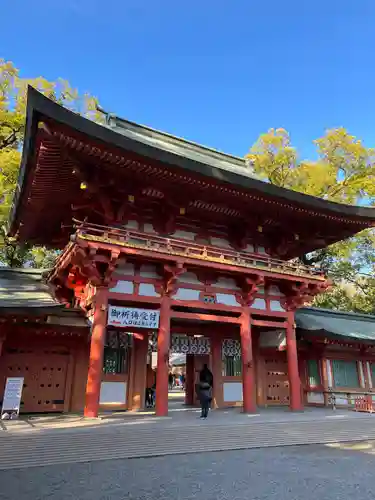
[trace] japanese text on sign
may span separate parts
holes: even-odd
[[[24,379],[23,377],[9,377],[6,381],[1,414],[2,418],[5,413],[12,419],[18,416],[19,411],[21,402],[22,392],[23,387]]]
[[[157,329],[159,326],[160,311],[156,310],[120,307],[118,306],[109,306],[108,325],[113,326],[127,327],[131,326],[140,328]]]

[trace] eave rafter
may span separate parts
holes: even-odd
[[[311,282],[307,280],[302,281],[298,280],[281,283],[280,290],[285,294],[281,302],[286,311],[293,311],[311,303],[314,297],[328,290],[332,283],[327,279],[327,280],[317,283]]]
[[[140,145],[137,140],[124,139],[122,135],[72,114],[39,95],[32,95],[36,91],[30,91],[30,120],[35,126],[28,130],[25,144],[32,145],[24,167],[26,172],[16,216],[12,225],[12,234],[19,232],[21,239],[47,245],[53,240],[66,241],[70,220],[75,217],[97,223],[122,224],[132,212],[134,205],[138,210],[147,206],[148,199],[160,205],[172,200],[174,194],[177,199],[170,204],[184,207],[189,217],[204,221],[216,220],[218,224],[235,226],[231,238],[238,248],[243,248],[249,233],[256,235],[259,242],[272,251],[273,255],[284,255],[285,259],[323,247],[345,236],[349,236],[373,224],[364,210],[343,208],[343,213],[331,204],[266,185],[246,175],[242,176],[213,166],[211,170],[202,162],[199,169],[186,158],[152,147]],[[175,222],[168,207],[160,221],[163,228],[163,234],[170,234]],[[40,215],[51,205],[56,207],[57,213]],[[299,238],[287,232],[292,226]],[[56,219],[63,223],[63,230],[54,223]],[[238,220],[244,220],[244,228],[239,228]],[[86,189],[80,190],[80,184],[84,184]],[[262,226],[262,232],[257,231],[257,226]],[[276,226],[280,220],[281,228]]]

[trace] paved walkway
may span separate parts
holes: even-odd
[[[208,453],[130,460],[116,460],[83,464],[56,465],[37,468],[6,471],[0,471],[0,496],[2,500],[120,500],[124,499],[139,500],[335,500],[370,500],[374,498],[375,484],[374,477],[375,457],[370,453],[362,453],[349,450],[338,450],[315,445],[307,447],[293,447]]]
[[[0,421],[0,439],[3,430],[10,434],[20,434],[25,432],[50,431],[58,430],[72,431],[76,429],[86,430],[99,427],[103,428],[129,425],[143,427],[157,426],[170,428],[201,425],[199,408],[184,407],[183,398],[179,392],[175,392],[170,395],[168,417],[157,418],[153,410],[141,412],[110,412],[102,413],[98,419],[85,419],[82,415],[72,414],[56,414],[22,417],[16,421]],[[366,413],[359,413],[349,410],[334,410],[327,408],[306,407],[303,412],[292,413],[287,407],[261,409],[256,413],[248,415],[243,414],[240,408],[217,410],[210,412],[209,422],[216,425],[246,425],[250,423],[279,423],[283,422],[290,423],[297,422],[326,421],[342,419],[366,419],[375,417]]]
[[[41,417],[4,423],[4,432],[0,432],[0,469],[23,468],[56,464],[88,462],[112,459],[134,458],[229,450],[235,450],[309,444],[316,444],[371,440],[375,440],[375,416],[347,411],[334,411],[325,409],[308,409],[303,413],[291,413],[286,410],[264,410],[254,415],[244,415],[237,409],[211,412],[207,421],[200,421],[198,410],[191,409],[183,411],[176,403],[175,411],[171,411],[171,416],[163,419],[159,419],[149,414],[129,414],[109,415],[97,420],[84,420],[81,416]]]
[[[51,415],[24,417],[16,421],[0,421],[0,439],[4,431],[8,434],[15,434],[35,432],[39,431],[64,430],[71,431],[75,429],[87,430],[100,427],[129,426],[147,427],[151,426],[164,427],[177,427],[202,425],[199,418],[200,410],[195,408],[173,409],[173,405],[169,412],[168,417],[156,417],[154,412],[139,412],[135,413],[119,412],[101,414],[98,419],[86,419],[81,415],[70,414],[66,415]],[[229,424],[244,425],[251,423],[309,422],[319,420],[328,421],[342,419],[346,420],[373,419],[375,424],[375,415],[370,415],[366,413],[357,413],[353,411],[341,410],[333,411],[329,409],[306,408],[304,412],[291,413],[288,409],[279,408],[275,409],[261,409],[257,413],[246,415],[239,409],[232,408],[225,410],[215,410],[210,412],[209,421],[216,425],[225,425]]]

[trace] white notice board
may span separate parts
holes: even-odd
[[[6,413],[9,417],[7,418],[13,419],[18,417],[20,408],[24,378],[22,377],[10,377],[6,379],[6,382],[3,400],[1,415],[2,418],[6,417]]]
[[[139,328],[156,329],[159,327],[160,314],[160,310],[141,309],[139,308],[125,307],[109,305],[108,320],[107,324],[110,326],[125,327],[129,327],[131,326]]]

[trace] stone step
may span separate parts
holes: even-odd
[[[56,464],[86,462],[110,459],[136,458],[175,454],[194,453],[206,451],[218,451],[278,446],[358,441],[375,439],[375,420],[370,418],[329,421],[292,422],[267,423],[242,425],[216,425],[207,420],[198,425],[192,425],[179,428],[157,427],[151,425],[143,428],[125,425],[113,427],[96,427],[89,430],[75,429],[69,433],[56,430],[52,432],[37,431],[32,434],[22,435],[3,433],[0,438],[0,469],[20,468]]]

